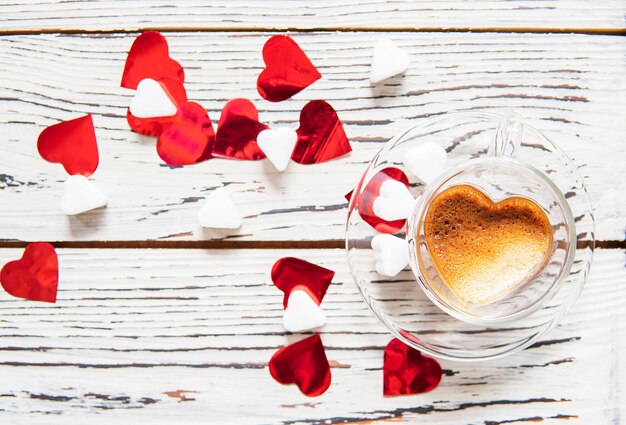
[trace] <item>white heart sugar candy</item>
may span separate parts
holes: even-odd
[[[393,221],[407,218],[412,212],[415,204],[415,200],[408,189],[405,184],[394,179],[390,178],[381,184],[378,197],[373,201],[373,212],[380,218],[387,221]]]
[[[427,142],[406,152],[403,159],[403,163],[408,170],[426,184],[430,183],[436,179],[441,173],[444,170],[447,156],[446,150],[436,143],[432,142]]]
[[[129,109],[132,115],[138,118],[151,118],[173,116],[178,112],[176,106],[172,101],[160,83],[152,79],[143,79],[138,84],[135,96],[131,100]]]
[[[326,322],[326,316],[320,307],[309,295],[306,291],[300,290],[294,290],[289,296],[286,309],[285,309],[283,319],[283,325],[286,330],[290,332],[299,332],[323,326]]]
[[[235,229],[240,227],[242,223],[242,219],[239,213],[227,191],[222,188],[216,188],[206,198],[206,202],[198,212],[198,222],[202,227],[215,228],[222,228]]]
[[[106,206],[108,202],[107,196],[89,180],[84,175],[71,175],[66,180],[64,184],[64,192],[61,201],[61,210],[67,215],[75,215]]]
[[[257,144],[278,171],[283,171],[287,168],[298,139],[297,133],[293,130],[288,128],[281,128],[277,129],[266,129],[260,132],[257,137]]]
[[[371,239],[371,246],[374,253],[375,261],[375,268],[378,273],[382,275],[391,277],[395,276],[409,264],[409,257],[408,244],[405,239],[387,234],[378,234]]]
[[[373,53],[370,74],[370,81],[375,84],[393,76],[403,73],[408,69],[410,61],[409,54],[397,47],[393,41],[384,37],[376,43]]]

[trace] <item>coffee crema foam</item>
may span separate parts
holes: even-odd
[[[431,203],[425,218],[424,228],[426,244],[439,274],[454,294],[463,302],[474,304],[487,304],[503,297],[525,282],[544,266],[552,251],[553,233],[548,217],[541,207],[531,200],[523,197],[511,197],[495,203],[481,191],[469,185],[454,185],[438,194]]]

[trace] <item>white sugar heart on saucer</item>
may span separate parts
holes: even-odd
[[[405,239],[387,234],[378,234],[371,239],[371,246],[374,253],[375,261],[375,268],[378,273],[382,275],[391,277],[395,276],[409,264],[409,259],[408,244]]]
[[[267,129],[260,132],[257,137],[257,144],[262,151],[272,163],[278,171],[283,171],[287,168],[298,139],[297,133],[293,130],[288,128],[280,128],[276,129]]]
[[[138,118],[151,118],[173,116],[178,112],[176,106],[172,101],[160,83],[152,79],[143,79],[138,84],[135,96],[131,100],[129,109],[132,115]]]
[[[409,53],[401,49],[391,40],[387,38],[382,38],[375,44],[373,53],[370,74],[370,79],[371,83],[375,84],[393,76],[403,73],[408,69],[410,61]]]
[[[202,227],[236,229],[242,225],[242,219],[227,191],[222,188],[216,188],[206,198],[206,202],[198,212],[198,222]]]
[[[294,290],[289,296],[286,309],[285,309],[283,319],[283,325],[286,330],[290,332],[299,332],[316,328],[323,326],[326,322],[326,316],[320,307],[305,290]]]
[[[405,184],[394,179],[388,179],[381,184],[378,197],[373,201],[373,212],[380,218],[387,221],[393,221],[407,218],[411,213],[415,204],[415,200],[408,189]]]
[[[106,206],[108,202],[108,198],[105,194],[83,175],[71,175],[66,180],[64,184],[64,192],[61,201],[61,209],[65,215],[75,215]]]
[[[436,143],[432,142],[428,142],[421,145],[406,152],[403,159],[403,163],[408,170],[426,184],[430,183],[437,178],[445,168],[447,154],[446,150]]]

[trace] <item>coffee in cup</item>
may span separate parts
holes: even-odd
[[[526,282],[544,266],[552,250],[553,237],[549,218],[540,206],[530,199],[517,196],[506,198],[499,202],[493,202],[485,193],[470,185],[461,184],[448,187],[432,200],[425,218],[424,227],[425,242],[437,270],[446,284],[457,297],[465,303],[482,304],[492,302],[508,294]]]

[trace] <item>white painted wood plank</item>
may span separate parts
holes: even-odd
[[[56,305],[20,301],[0,293],[0,417],[7,423],[67,424],[75,422],[108,423],[112,420],[147,423],[337,423],[392,418],[402,423],[501,423],[544,418],[545,423],[615,424],[624,399],[623,363],[615,336],[624,331],[624,250],[598,250],[584,294],[561,325],[535,346],[508,358],[482,363],[441,362],[446,374],[440,387],[425,395],[383,399],[381,370],[383,349],[391,337],[368,311],[350,277],[343,250],[60,250],[61,278],[59,297]],[[302,257],[338,272],[323,304],[329,320],[321,333],[332,368],[333,382],[329,391],[317,399],[304,398],[295,388],[274,383],[267,370],[267,362],[277,348],[298,337],[286,337],[281,325],[282,295],[269,281],[269,270],[276,259],[286,255]],[[0,249],[0,264],[19,256],[22,250]],[[174,395],[177,390],[186,391],[187,402]]]
[[[0,3],[1,16],[0,30],[41,30],[70,29],[95,30],[132,30],[149,27],[184,28],[329,28],[369,28],[374,27],[405,28],[624,28],[626,4],[618,0],[591,2],[580,0],[524,0],[506,1],[498,0],[468,1],[354,0],[338,2],[334,0],[319,0],[315,2],[282,0],[267,2],[252,0],[221,0],[206,2],[184,0],[175,2],[138,0],[124,1],[77,1],[24,0]]]
[[[342,196],[352,188],[367,162],[387,140],[424,117],[462,109],[515,107],[569,153],[587,181],[596,212],[598,240],[623,240],[626,202],[620,183],[626,179],[624,140],[626,128],[626,39],[611,36],[424,33],[302,33],[293,35],[324,75],[321,80],[289,100],[275,104],[260,100],[254,83],[263,66],[260,51],[269,34],[231,33],[177,33],[168,35],[172,54],[186,68],[189,97],[207,107],[215,126],[223,104],[233,97],[249,97],[258,105],[262,121],[297,127],[300,110],[308,99],[326,98],[337,110],[355,149],[348,157],[311,167],[293,164],[281,175],[265,162],[241,162],[217,159],[176,170],[164,166],[156,154],[153,140],[141,139],[129,130],[124,115],[132,93],[119,87],[119,79],[133,35],[58,35],[0,37],[0,152],[0,238],[27,240],[116,240],[233,238],[244,240],[287,240],[342,239],[347,204]],[[101,164],[93,181],[112,198],[107,209],[68,219],[60,213],[59,205],[65,173],[58,164],[48,164],[39,157],[34,142],[44,126],[85,113],[93,113],[101,149]],[[203,231],[195,221],[202,197],[213,188],[225,184],[245,217],[242,229],[228,232]],[[412,65],[405,75],[373,89],[368,81],[371,46],[382,35],[390,36],[411,53]]]

